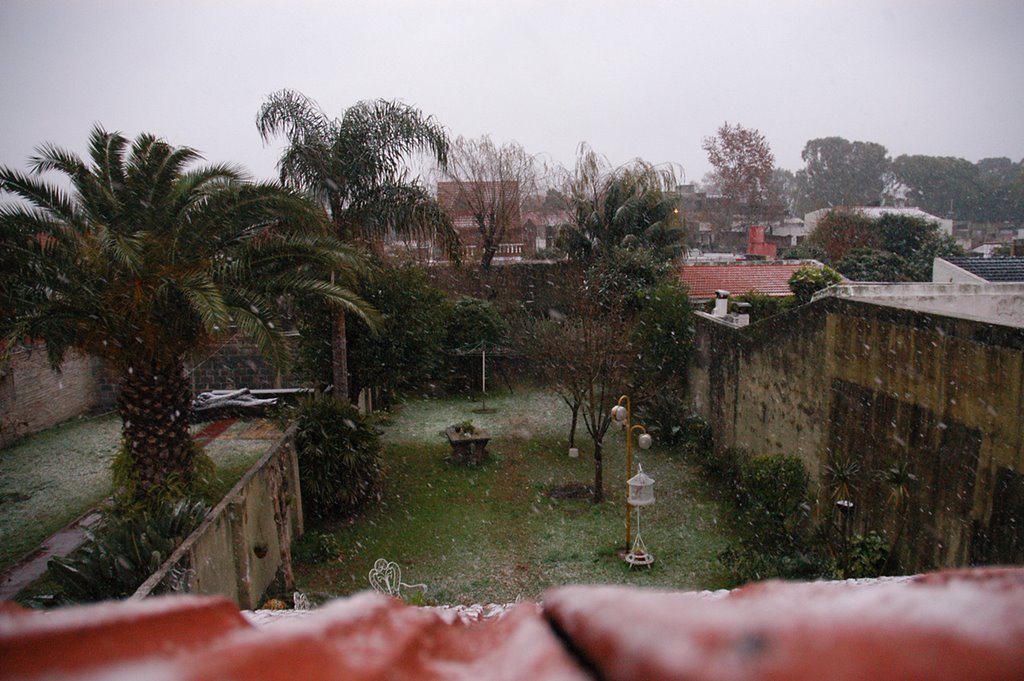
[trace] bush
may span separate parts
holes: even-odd
[[[108,513],[101,527],[95,531],[87,531],[87,543],[66,558],[52,558],[49,562],[50,573],[62,590],[64,599],[74,602],[87,602],[128,597],[169,558],[173,552],[207,515],[209,508],[204,502],[185,498],[173,503],[165,503],[154,510],[122,514],[115,512]]]
[[[337,560],[342,553],[342,544],[335,535],[328,532],[315,531],[306,533],[294,546],[292,550],[293,559],[298,562],[307,563],[322,563]]]
[[[508,326],[495,306],[488,301],[467,296],[460,296],[451,308],[446,321],[446,334],[445,347],[454,350],[464,350],[478,347],[482,344],[501,346],[505,344],[509,333]]]
[[[462,295],[455,302],[451,309],[446,322],[446,334],[445,347],[451,352],[446,361],[448,383],[452,389],[470,389],[474,386],[479,386],[480,355],[465,354],[461,356],[457,353],[483,348],[491,348],[505,346],[509,341],[509,327],[495,306],[487,301]]]
[[[804,266],[795,271],[788,281],[789,287],[796,297],[797,303],[801,305],[809,303],[815,293],[841,281],[841,276],[834,270],[827,266],[820,268],[813,266]]]
[[[772,551],[780,547],[791,547],[798,543],[798,532],[809,495],[809,477],[800,459],[792,455],[773,454],[751,458],[741,463],[739,469],[739,507],[753,544],[761,550]]]
[[[772,296],[751,291],[735,297],[733,300],[737,302],[745,302],[750,304],[749,314],[751,323],[756,322],[781,313],[791,309],[795,302],[795,298],[791,296],[782,297]]]
[[[848,565],[842,576],[846,578],[874,578],[882,575],[889,556],[889,547],[886,539],[876,532],[872,531],[865,534],[856,534],[850,539],[848,553]]]
[[[379,495],[378,487],[382,476],[382,456],[378,433],[366,423],[353,405],[333,397],[305,398],[285,413],[298,422],[295,443],[297,453],[304,513],[313,518],[322,519],[349,515],[375,494]]]

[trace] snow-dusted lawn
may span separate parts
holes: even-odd
[[[334,533],[342,550],[338,560],[298,566],[299,590],[322,594],[347,594],[368,588],[367,574],[377,557],[399,562],[404,582],[428,584],[428,603],[503,603],[521,597],[537,599],[548,586],[575,583],[621,583],[689,589],[713,588],[723,584],[716,558],[729,539],[719,504],[696,471],[676,451],[656,447],[640,455],[645,471],[656,479],[657,504],[644,512],[644,538],[657,561],[651,570],[630,571],[615,553],[625,541],[624,514],[625,463],[624,436],[617,431],[606,436],[604,487],[610,500],[596,506],[587,499],[553,499],[545,493],[553,486],[593,482],[594,468],[590,444],[581,422],[576,441],[582,450],[578,459],[567,458],[568,409],[553,394],[519,388],[514,396],[498,390],[487,403],[498,410],[492,414],[472,413],[481,404],[458,398],[411,401],[385,427],[385,457],[388,469],[383,505],[352,522],[307,528],[307,542],[320,530]],[[492,461],[475,469],[446,463],[449,446],[440,432],[447,426],[467,419],[490,432]]]
[[[121,422],[116,413],[99,417],[76,419],[24,438],[0,452],[0,569],[5,569],[56,531],[87,511],[111,493],[110,465],[119,446]],[[205,448],[225,480],[221,485],[225,490],[247,470],[269,446],[268,440],[223,437],[214,440]],[[245,427],[240,423],[232,426],[232,430]]]
[[[9,448],[0,450],[0,566],[5,568],[50,535],[109,495],[111,488],[109,467],[119,444],[121,422],[115,414],[89,419],[76,419],[22,439]]]

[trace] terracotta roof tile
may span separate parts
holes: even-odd
[[[718,263],[685,263],[676,269],[680,281],[688,286],[691,299],[709,299],[715,297],[715,291],[720,289],[729,291],[732,295],[738,295],[752,291],[771,296],[787,296],[791,294],[787,281],[797,269],[812,264],[806,261]]]
[[[829,679],[885,681],[892,680],[1020,679],[1024,668],[1024,571],[987,570],[956,573],[906,582],[869,584],[768,582],[741,589],[715,601],[691,594],[633,590],[621,587],[565,587],[545,595],[545,611],[584,656],[599,668],[607,681],[643,678],[701,680],[740,679],[786,679],[791,681]]]
[[[1019,679],[1024,668],[1024,568],[961,570],[887,581],[755,584],[722,596],[604,586],[568,586],[547,592],[543,607],[523,603],[499,617],[473,623],[371,593],[357,595],[269,626],[251,627],[235,607],[223,599],[182,596],[84,606],[46,613],[0,607],[0,678],[241,679],[321,679],[417,681],[440,679],[618,680],[647,678],[700,680],[837,679],[841,681]]]

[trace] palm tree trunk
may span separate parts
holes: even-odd
[[[345,314],[341,309],[334,312],[334,327],[332,337],[332,347],[333,395],[338,399],[346,401],[350,400],[349,389],[349,377],[347,365],[347,347]]]
[[[192,394],[182,359],[177,359],[166,363],[154,360],[132,363],[126,368],[118,398],[118,406],[122,419],[122,433],[132,464],[130,476],[135,485],[135,500],[144,501],[153,499],[160,489],[173,485],[188,486],[192,481],[194,469],[194,447],[189,427]]]

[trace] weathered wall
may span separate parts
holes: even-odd
[[[247,339],[236,338],[228,341],[200,357],[189,367],[192,372],[193,386],[195,394],[208,390],[249,388],[250,389],[267,389],[298,386],[297,378],[288,372],[283,374],[269,364],[258,351],[253,343]]]
[[[1024,560],[1024,527],[1006,521],[1024,510],[1018,497],[1024,463],[1024,330],[832,297],[740,330],[698,318],[697,350],[690,376],[694,407],[715,428],[716,448],[741,447],[753,454],[780,452],[799,455],[816,481],[821,502],[827,502],[822,475],[830,457],[859,461],[864,475],[855,500],[857,529],[884,527],[891,537],[900,532],[904,565],[913,570],[965,564],[974,560]],[[906,513],[898,513],[880,473],[898,461],[907,461],[916,477]]]
[[[96,405],[97,360],[77,353],[68,353],[60,372],[51,370],[43,344],[13,349],[9,363],[0,370],[0,447],[5,446],[20,436],[36,432],[89,411]]]
[[[826,424],[820,415],[827,414],[829,393],[823,380],[825,358],[821,350],[825,317],[820,310],[793,310],[740,330],[696,316],[695,348],[690,373],[691,392],[695,408],[714,428],[717,449],[740,448],[761,454],[783,453],[798,455],[815,478],[820,472],[820,453],[826,440]]]
[[[261,597],[279,572],[283,574],[286,589],[294,586],[291,569],[291,543],[303,533],[302,507],[293,426],[243,477],[200,526],[138,590],[131,598],[140,599],[156,593],[175,592],[223,595],[234,600],[245,610],[259,607]]]

